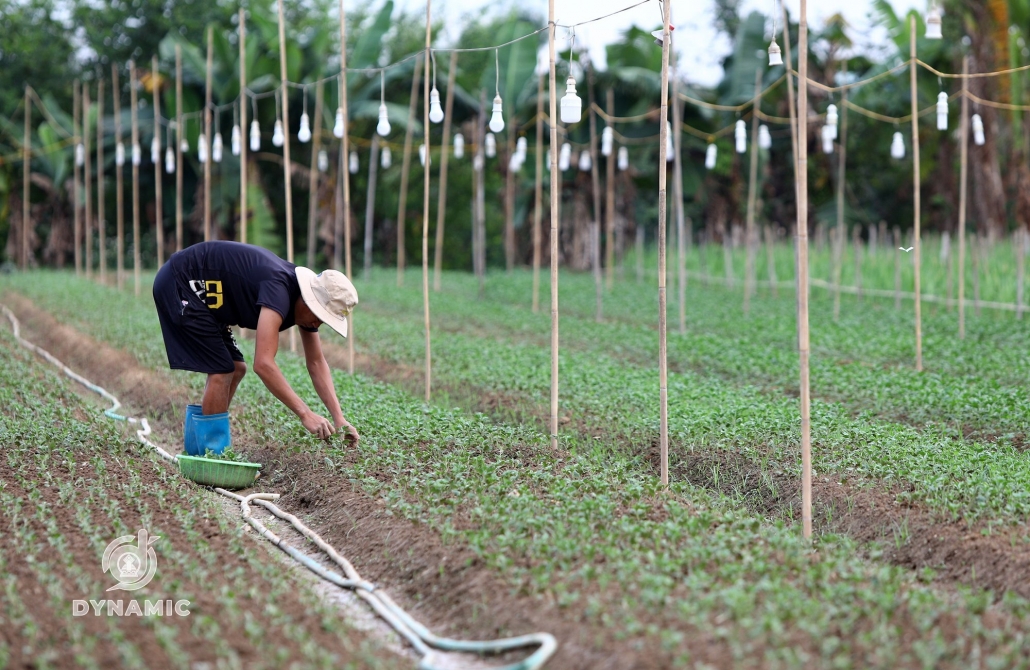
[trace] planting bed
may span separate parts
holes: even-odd
[[[665,493],[656,484],[657,379],[650,356],[656,348],[651,289],[623,282],[606,300],[607,324],[592,323],[593,284],[585,277],[563,277],[562,440],[552,452],[543,425],[548,379],[547,316],[530,314],[528,274],[488,279],[487,300],[476,300],[473,280],[451,275],[433,299],[436,396],[429,407],[420,402],[421,301],[417,288],[395,289],[391,272],[358,285],[363,297],[354,327],[362,376],[333,372],[348,417],[364,435],[360,448],[317,444],[253,377],[243,380],[233,424],[247,456],[268,466],[258,488],[284,493],[283,506],[301,514],[369,578],[387,586],[430,627],[457,637],[489,637],[546,630],[562,645],[552,667],[668,667],[675,664],[872,667],[1021,667],[1030,657],[1030,611],[1025,584],[1030,548],[1024,521],[1030,508],[1030,462],[1021,445],[1026,420],[1013,371],[1016,353],[986,355],[979,386],[972,386],[976,340],[1020,339],[998,320],[971,321],[967,343],[947,344],[944,310],[927,318],[927,375],[907,371],[906,319],[887,303],[851,317],[847,298],[841,325],[825,326],[815,317],[814,433],[818,538],[806,544],[795,521],[798,482],[796,374],[792,357],[793,307],[789,297],[756,300],[750,318],[740,316],[732,290],[692,287],[690,332],[670,337],[673,486]],[[172,436],[184,397],[197,397],[200,377],[167,372],[152,304],[63,274],[5,278],[3,297],[45,347],[124,396],[133,377],[163,393],[139,396],[144,410],[159,417],[159,429]],[[318,403],[299,358],[280,355],[283,370],[310,404]],[[120,318],[92,324],[88,316],[118,296]],[[97,364],[97,354],[124,358],[118,369]],[[343,360],[342,339],[327,350],[337,368]],[[900,383],[908,392],[882,390]]]

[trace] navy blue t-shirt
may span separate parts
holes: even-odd
[[[257,246],[228,241],[211,241],[194,245],[172,255],[169,262],[179,283],[187,288],[209,307],[211,315],[218,321],[228,326],[237,325],[244,328],[256,329],[261,307],[268,307],[284,318],[279,331],[295,326],[294,304],[301,295],[294,264],[280,258],[270,251]]]

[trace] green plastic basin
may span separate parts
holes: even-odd
[[[262,466],[258,463],[238,462],[200,457],[181,454],[177,458],[181,474],[187,478],[199,484],[230,489],[240,489],[249,487],[253,484]]]

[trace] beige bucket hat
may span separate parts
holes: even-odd
[[[295,270],[304,302],[319,319],[344,337],[348,335],[348,317],[353,309],[358,303],[358,295],[354,286],[347,276],[337,270],[326,270],[317,275],[311,270],[305,267],[297,266]]]

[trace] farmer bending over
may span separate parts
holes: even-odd
[[[343,415],[319,339],[318,328],[323,322],[346,338],[349,314],[359,301],[351,281],[339,271],[327,270],[319,274],[285,261],[261,247],[226,241],[213,241],[194,245],[172,255],[156,276],[153,291],[170,367],[208,374],[202,405],[187,405],[184,429],[185,453],[203,456],[207,451],[222,453],[230,444],[229,405],[248,368],[229,327],[236,325],[257,331],[253,369],[272,394],[296,414],[308,431],[325,440],[343,427],[347,440],[355,444],[360,436]],[[280,332],[298,325],[309,374],[315,389],[332,418],[332,423],[310,409],[295,393],[275,362]]]

